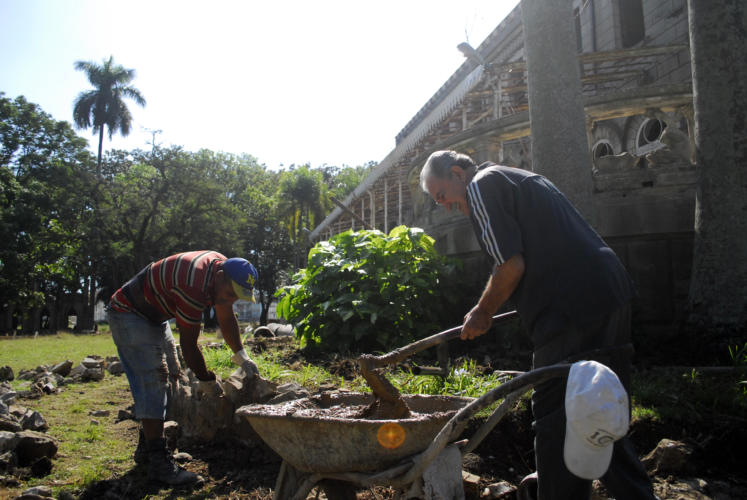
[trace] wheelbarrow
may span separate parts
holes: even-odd
[[[411,413],[407,418],[389,419],[361,418],[361,411],[374,402],[377,394],[347,393],[322,394],[279,405],[246,405],[236,410],[236,415],[248,420],[257,433],[283,460],[276,482],[273,499],[278,500],[303,500],[316,485],[324,490],[330,500],[355,499],[355,489],[360,487],[389,486],[404,494],[416,482],[447,445],[455,444],[463,455],[475,449],[522,395],[535,386],[556,377],[567,377],[571,364],[544,367],[527,372],[513,372],[515,377],[476,399],[448,396],[406,395],[402,397]],[[367,356],[364,362],[368,368],[394,362],[448,339],[457,337],[458,327],[419,341],[381,357]],[[500,399],[504,400],[470,439],[454,443],[474,415]],[[493,318],[498,320],[508,317],[500,315]]]

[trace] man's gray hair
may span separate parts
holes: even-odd
[[[446,178],[450,175],[451,167],[456,165],[465,170],[476,166],[476,164],[469,156],[450,150],[437,151],[431,154],[425,163],[420,173],[420,185],[422,190],[427,192],[426,185],[426,180],[431,177],[436,178]]]

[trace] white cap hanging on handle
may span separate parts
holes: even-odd
[[[565,394],[566,430],[564,449],[564,461],[569,471],[583,479],[597,479],[605,474],[610,465],[614,442],[625,436],[629,426],[629,416],[628,395],[616,374],[608,367],[595,361],[581,361],[571,365]]]

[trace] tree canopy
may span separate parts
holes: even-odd
[[[25,311],[68,293],[83,294],[92,312],[97,296],[106,297],[146,264],[173,253],[197,249],[214,249],[228,256],[242,256],[253,262],[260,271],[257,288],[263,308],[263,322],[276,292],[294,271],[293,261],[309,249],[304,230],[318,222],[330,203],[325,194],[332,189],[339,193],[355,187],[337,175],[366,171],[366,167],[294,166],[282,171],[271,171],[252,157],[205,150],[190,152],[178,147],[110,151],[102,156],[99,170],[84,138],[79,138],[68,122],[56,121],[22,96],[12,100],[0,93],[0,234],[0,303]]]
[[[53,296],[79,287],[78,277],[84,275],[80,253],[91,208],[87,196],[74,195],[83,191],[90,174],[91,156],[86,150],[87,142],[77,136],[68,123],[56,121],[22,96],[11,101],[0,92],[0,208],[0,304],[14,303],[22,307],[40,306],[43,302],[45,294]]]

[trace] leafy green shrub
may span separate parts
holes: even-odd
[[[433,247],[434,240],[420,229],[398,226],[387,235],[378,230],[346,231],[316,245],[309,251],[307,267],[294,275],[292,284],[284,287],[279,292],[278,315],[295,324],[297,335],[304,345],[316,345],[326,350],[368,352],[391,349],[437,332],[454,316],[451,306],[456,305],[457,293],[451,283],[458,265],[457,261],[439,255]]]

